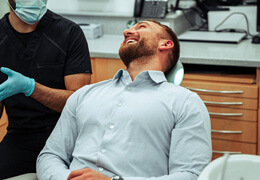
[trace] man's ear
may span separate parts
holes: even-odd
[[[173,41],[169,40],[163,40],[159,42],[159,48],[157,49],[162,50],[168,50],[173,48],[174,46],[174,45]]]

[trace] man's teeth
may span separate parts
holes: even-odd
[[[126,42],[127,44],[130,43],[136,43],[136,41],[131,39]]]

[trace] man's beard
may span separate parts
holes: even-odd
[[[122,61],[123,61],[127,68],[128,68],[129,64],[134,60],[138,60],[138,61],[142,62],[142,57],[147,56],[151,56],[155,54],[157,50],[157,44],[153,44],[149,45],[148,44],[143,41],[145,40],[141,40],[135,44],[129,44],[131,45],[125,44],[121,45],[120,49],[119,50],[119,55]],[[145,62],[143,62],[143,63],[147,63]]]

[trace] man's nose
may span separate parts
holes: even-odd
[[[136,30],[133,28],[128,28],[130,29],[126,29],[123,34],[125,35],[123,36],[131,35],[135,34]]]

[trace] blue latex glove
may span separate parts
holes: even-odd
[[[29,96],[33,93],[35,86],[35,80],[31,78],[24,76],[23,75],[8,68],[2,67],[1,69],[1,73],[2,72],[8,76],[8,78],[5,82],[0,85],[0,101],[4,100],[6,98],[19,93],[23,93],[27,96]]]

